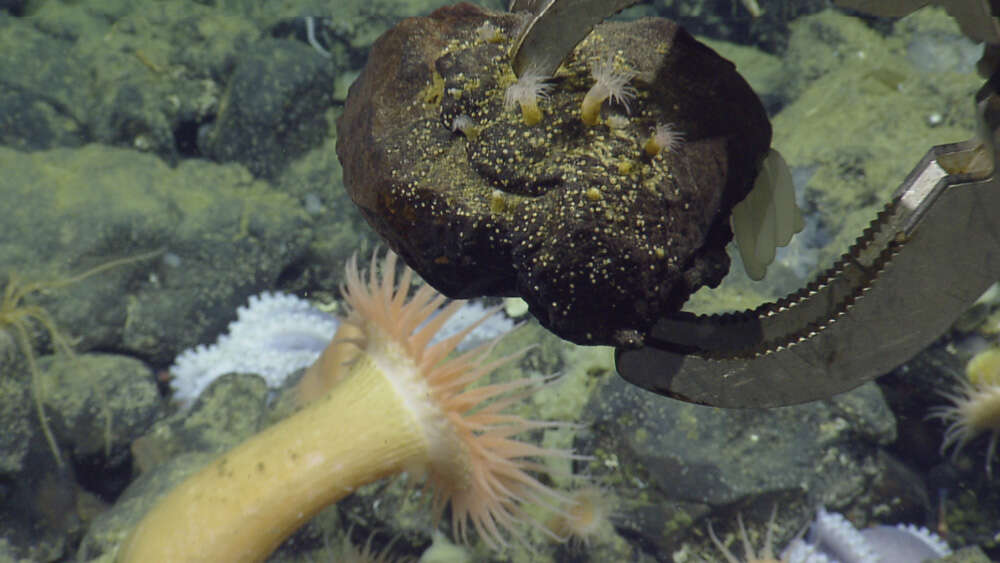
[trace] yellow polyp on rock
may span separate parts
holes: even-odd
[[[490,210],[494,213],[501,213],[505,211],[507,207],[506,199],[504,198],[504,194],[499,190],[495,190],[491,193],[489,202],[490,206]]]
[[[654,157],[660,152],[662,148],[656,140],[654,135],[645,142],[644,146],[644,150],[646,154],[650,157]]]
[[[590,91],[585,96],[581,106],[581,119],[583,123],[589,126],[596,126],[599,122],[599,117],[601,108],[604,98],[599,99]]]
[[[533,126],[540,122],[542,117],[542,113],[536,102],[536,103],[521,102],[520,107],[521,107],[523,122],[529,126]]]
[[[968,363],[966,367],[966,375],[970,382],[974,385],[980,386],[985,385],[1000,385],[1000,348],[993,347],[976,354]]]
[[[422,96],[424,103],[431,105],[439,104],[443,98],[444,92],[444,87],[445,83],[443,77],[439,74],[435,72],[432,76],[432,82],[426,87],[422,93]]]

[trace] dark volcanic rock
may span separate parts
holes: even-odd
[[[327,132],[327,123],[322,114],[332,105],[331,90],[334,76],[328,61],[309,46],[295,41],[270,39],[260,42],[241,58],[225,93],[216,125],[207,142],[207,151],[220,161],[235,161],[244,164],[257,176],[273,177],[289,162],[320,143]]]
[[[409,264],[439,290],[456,299],[485,295],[522,295],[542,324],[562,337],[581,343],[639,344],[655,319],[679,308],[691,293],[704,285],[715,286],[728,271],[729,211],[749,190],[770,143],[771,130],[761,103],[733,66],[671,22],[659,18],[601,25],[581,44],[551,81],[551,95],[539,103],[544,116],[538,125],[526,126],[519,111],[503,107],[506,88],[516,80],[506,55],[519,17],[461,4],[405,21],[375,42],[367,67],[351,90],[339,128],[338,147],[346,187],[370,223]],[[605,103],[599,124],[587,127],[580,119],[581,100],[594,82],[589,69],[613,56],[616,69],[636,71],[631,84],[638,94],[628,107]],[[684,133],[684,145],[649,158],[642,147],[659,123]],[[470,119],[476,130],[466,135],[453,130],[459,116]],[[487,21],[501,30],[499,41],[479,27]]]

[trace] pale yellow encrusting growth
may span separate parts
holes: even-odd
[[[445,305],[446,298],[426,285],[409,295],[413,272],[406,268],[396,285],[396,256],[390,253],[380,265],[373,257],[368,276],[361,275],[354,260],[348,264],[344,294],[350,312],[337,335],[309,377],[313,390],[330,387],[329,391],[293,415],[224,454],[168,494],[143,519],[119,551],[118,561],[262,561],[286,538],[319,511],[354,491],[357,487],[406,470],[423,475],[433,491],[433,509],[436,519],[450,502],[453,530],[465,542],[472,527],[489,546],[497,547],[518,536],[527,517],[521,503],[554,504],[563,498],[532,475],[543,467],[537,459],[548,456],[573,457],[570,452],[547,449],[513,439],[519,434],[562,424],[527,420],[505,412],[506,408],[531,395],[537,382],[526,379],[468,387],[515,356],[487,360],[496,340],[452,357],[457,345],[478,323],[433,345],[430,340],[462,305],[461,301]],[[314,372],[328,370],[336,372],[326,376]]]

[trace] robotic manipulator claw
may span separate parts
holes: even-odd
[[[1000,177],[995,173],[1000,125],[1000,57],[994,56],[1000,43],[1000,27],[986,0],[937,0],[957,19],[966,35],[988,44],[979,71],[990,78],[976,96],[979,134],[970,141],[932,147],[903,181],[888,204],[835,265],[816,280],[787,297],[743,313],[703,316],[680,312],[659,320],[642,348],[616,350],[616,370],[628,381],[653,392],[689,402],[722,407],[772,407],[823,399],[854,388],[902,364],[938,338],[1000,275]],[[882,16],[902,16],[929,3],[925,0],[836,0],[842,6]]]

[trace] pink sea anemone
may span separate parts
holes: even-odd
[[[552,506],[562,501],[562,496],[532,475],[545,471],[539,457],[576,457],[567,451],[548,449],[514,439],[518,435],[537,429],[564,427],[564,423],[527,420],[504,411],[537,390],[539,380],[525,379],[476,386],[471,385],[521,354],[487,360],[497,341],[487,343],[454,357],[452,353],[464,337],[495,310],[470,327],[434,345],[429,342],[448,319],[464,305],[460,301],[445,305],[446,298],[426,284],[408,298],[413,271],[406,267],[398,283],[393,282],[397,256],[390,252],[381,265],[382,276],[377,275],[378,265],[373,256],[366,281],[353,261],[347,265],[344,293],[350,312],[345,322],[355,325],[364,336],[359,345],[368,357],[392,358],[411,367],[394,371],[414,371],[408,377],[418,378],[414,409],[429,411],[425,423],[431,444],[428,462],[417,470],[425,473],[433,494],[434,513],[439,517],[450,501],[453,527],[461,541],[467,542],[470,525],[491,548],[507,544],[507,537],[519,538],[526,521],[545,532],[545,528],[524,513],[523,502]]]
[[[315,514],[368,483],[405,471],[424,478],[432,493],[435,521],[450,503],[453,530],[460,540],[468,543],[470,529],[494,549],[523,539],[527,523],[551,535],[524,507],[525,503],[554,508],[566,499],[540,480],[546,457],[577,458],[570,451],[549,449],[517,439],[519,435],[568,425],[564,423],[529,420],[508,411],[540,388],[538,378],[493,383],[481,381],[520,354],[492,357],[496,339],[458,354],[456,347],[479,323],[434,343],[435,334],[464,304],[451,302],[426,284],[410,294],[413,271],[405,267],[396,282],[397,257],[391,253],[382,261],[373,256],[367,276],[360,272],[355,259],[347,265],[343,291],[348,313],[332,342],[308,374],[329,371],[314,378],[319,394],[294,414],[228,451],[174,489],[145,516],[119,551],[120,561],[263,561],[280,543]]]

